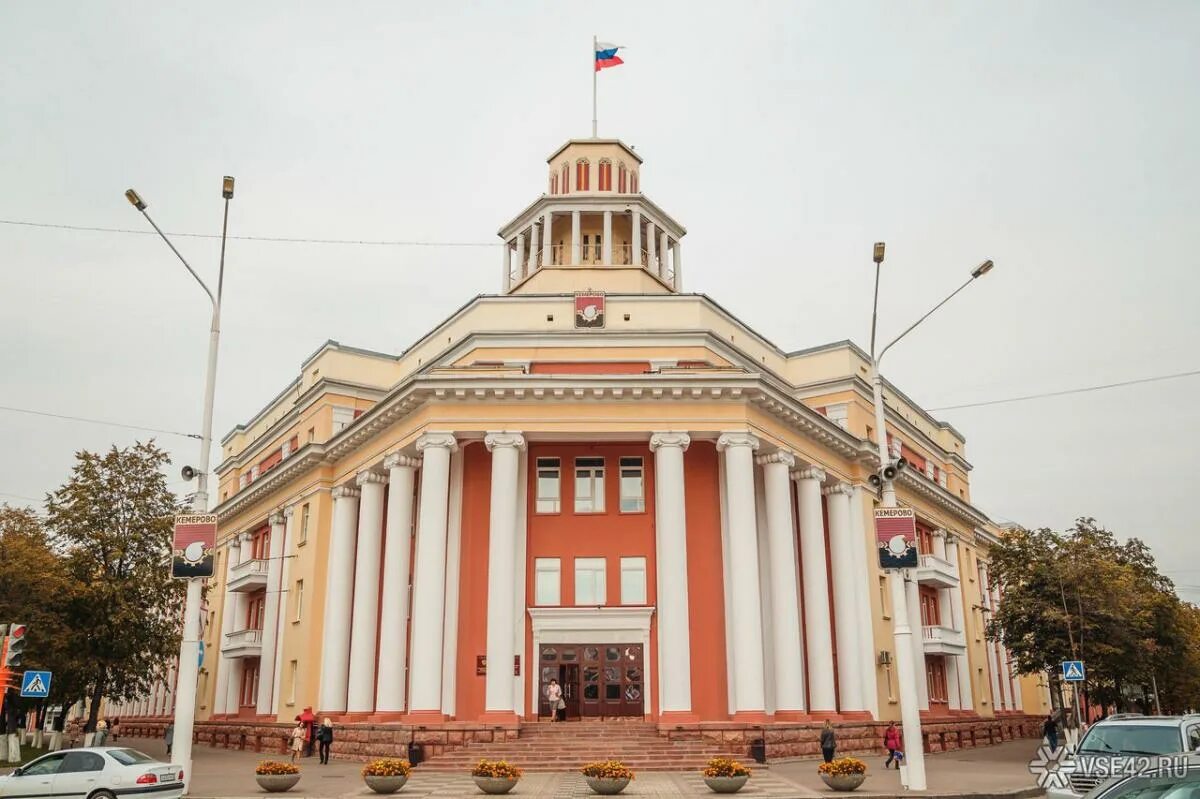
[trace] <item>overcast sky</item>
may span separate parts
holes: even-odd
[[[545,189],[545,158],[566,139],[590,132],[591,35],[626,46],[623,66],[600,73],[600,133],[630,142],[645,159],[642,189],[690,230],[685,243],[687,289],[708,294],[786,350],[869,335],[872,241],[887,240],[880,335],[895,334],[991,257],[997,267],[889,354],[885,372],[915,400],[931,408],[1200,369],[1196,232],[1200,211],[1199,4],[1192,2],[814,3],[342,3],[43,3],[1,6],[0,219],[145,230],[121,193],[134,185],[167,231],[219,233],[221,175],[238,177],[230,231],[242,235],[492,243],[496,229]],[[1,404],[188,432],[198,430],[207,330],[207,301],[162,242],[152,236],[0,226]],[[1164,570],[1182,586],[1200,586],[1200,538],[1195,520],[1200,377],[1087,394],[939,413],[967,436],[974,500],[995,519],[1062,528],[1082,514],[1151,543]],[[499,247],[348,246],[234,241],[229,247],[216,424],[219,436],[257,411],[298,372],[300,362],[326,339],[392,352],[404,348],[473,295],[499,290]],[[0,412],[0,501],[36,497],[64,482],[75,450],[127,444],[146,433]],[[178,238],[180,249],[207,276],[215,276],[217,248],[212,240]],[[194,441],[161,435],[180,463],[194,460]]]

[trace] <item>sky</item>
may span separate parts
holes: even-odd
[[[218,437],[265,406],[324,340],[398,353],[475,294],[498,292],[501,257],[496,230],[545,190],[546,157],[567,139],[590,133],[592,36],[623,45],[624,65],[599,74],[599,132],[633,144],[644,159],[641,189],[686,227],[686,288],[711,296],[786,351],[848,338],[866,346],[870,327],[873,241],[886,241],[879,336],[889,339],[952,290],[985,258],[997,265],[888,354],[884,372],[914,400],[931,409],[1200,369],[1195,222],[1200,216],[1199,4],[1191,2],[604,2],[415,3],[74,3],[49,1],[0,6],[0,160],[2,220],[146,231],[148,225],[121,196],[132,185],[168,232],[220,233],[222,175],[237,176],[229,232],[247,236],[428,242],[421,246],[343,245],[233,240],[228,247],[215,429]],[[156,236],[0,224],[0,405],[185,432],[199,430],[209,310],[205,296]],[[995,519],[1062,529],[1082,515],[1147,542],[1184,597],[1200,602],[1200,545],[1192,497],[1200,432],[1199,376],[1063,397],[935,412],[966,435],[974,502]],[[154,435],[174,456],[171,488],[186,491],[174,468],[197,461],[193,439],[0,411],[0,502],[25,503],[64,483],[78,449],[100,450]],[[182,253],[206,279],[215,279],[219,245],[213,239],[176,237]]]

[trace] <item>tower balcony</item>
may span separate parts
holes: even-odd
[[[917,582],[941,588],[957,588],[959,584],[959,577],[954,564],[936,555],[925,553],[920,555],[919,565],[917,569]]]
[[[249,559],[229,568],[229,577],[228,590],[232,592],[252,592],[265,589],[267,583],[268,561],[264,559]]]
[[[262,652],[262,630],[250,628],[237,631],[225,635],[221,648],[221,654],[228,658],[241,658],[260,657]]]
[[[924,653],[929,654],[952,655],[963,655],[966,651],[965,638],[963,632],[952,628],[940,625],[924,625],[922,629]]]

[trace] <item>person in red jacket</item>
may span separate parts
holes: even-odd
[[[901,734],[894,721],[889,724],[885,731],[883,743],[889,754],[884,766],[885,769],[890,767],[891,763],[895,761],[897,770],[904,758],[904,754],[901,748]]]

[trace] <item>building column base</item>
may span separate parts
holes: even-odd
[[[734,712],[730,717],[731,721],[750,724],[764,724],[770,721],[770,717],[762,710],[747,710]]]
[[[515,728],[519,726],[520,719],[514,711],[485,711],[479,718],[480,723],[492,726],[502,726]]]
[[[449,720],[449,716],[439,710],[418,710],[411,711],[403,716],[402,720],[406,723],[413,725],[441,724]]]
[[[366,720],[371,723],[394,723],[403,721],[406,716],[406,711],[379,711],[369,716]]]
[[[666,727],[674,725],[692,724],[696,724],[700,722],[700,718],[698,714],[691,711],[660,711],[658,719],[658,723],[660,727]]]
[[[776,710],[771,720],[777,723],[782,722],[809,722],[813,720],[813,716],[806,711],[802,710]]]
[[[870,712],[866,710],[850,710],[846,711],[842,711],[838,714],[842,721],[873,721],[874,718]]]

